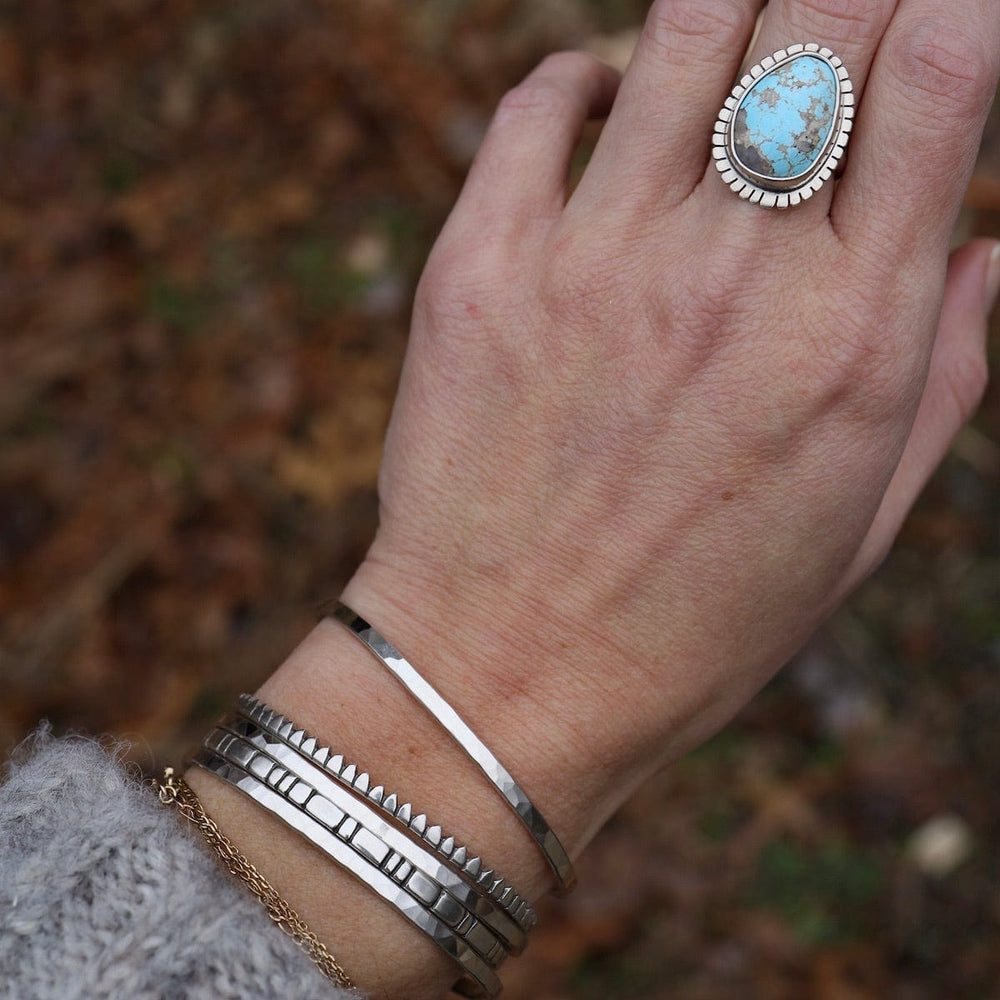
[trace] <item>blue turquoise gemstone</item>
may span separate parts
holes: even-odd
[[[798,56],[766,73],[751,86],[737,107],[733,128],[733,146],[738,161],[748,169],[763,176],[782,180],[808,173],[822,153],[834,124],[839,83],[833,68],[822,58],[807,53]]]

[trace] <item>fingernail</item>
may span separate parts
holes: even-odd
[[[985,293],[986,298],[985,303],[987,313],[992,313],[1000,296],[1000,243],[996,243],[992,251],[987,268],[986,276]]]

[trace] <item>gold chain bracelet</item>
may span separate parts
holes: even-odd
[[[245,883],[254,896],[263,904],[273,922],[279,927],[303,949],[325,977],[336,986],[353,990],[354,986],[344,969],[310,928],[255,867],[221,831],[216,822],[207,815],[197,795],[181,777],[175,776],[174,768],[166,767],[162,780],[155,783],[161,803],[176,806],[179,812],[199,830],[208,845],[219,855],[228,871]]]

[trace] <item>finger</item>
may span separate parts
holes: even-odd
[[[756,17],[764,0],[657,0],[650,10],[618,98],[578,190],[579,199],[607,204],[609,200],[646,213],[652,205],[657,212],[684,199],[701,179],[709,158],[712,123],[727,95],[752,34]]]
[[[832,50],[843,62],[848,72],[856,99],[860,96],[865,86],[871,64],[881,39],[898,5],[898,0],[771,0],[763,16],[760,30],[747,62],[756,63],[789,45],[815,43]],[[834,189],[833,183],[827,183],[806,203],[794,208],[794,218],[797,224],[812,224],[828,215]],[[749,206],[742,211],[757,211],[756,207]]]
[[[935,254],[944,252],[978,149],[984,124],[1000,73],[1000,21],[996,0],[954,0],[946,6],[938,0],[901,0],[896,17],[888,28],[871,71],[865,98],[860,102],[847,167],[830,216],[840,237],[860,248],[876,250],[888,265],[911,257],[916,249]]]
[[[501,232],[517,231],[557,216],[564,206],[569,165],[586,121],[608,115],[620,82],[620,73],[591,56],[577,51],[549,55],[522,83],[507,93],[500,103],[471,168],[453,217],[471,219],[480,231]]]
[[[986,340],[988,318],[1000,276],[1000,243],[979,239],[958,249],[950,259],[940,324],[931,359],[927,382],[906,447],[871,527],[848,576],[848,589],[852,589],[883,560],[921,490],[946,454],[958,432],[971,416],[981,400],[987,377]]]
[[[771,0],[763,17],[760,31],[747,61],[753,63],[791,44],[814,42],[831,49],[845,64],[857,94],[863,90],[871,64],[880,41],[900,0]]]

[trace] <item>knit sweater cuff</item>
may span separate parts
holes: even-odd
[[[273,924],[259,903],[221,867],[197,835],[120,761],[120,755],[80,736],[54,740],[43,728],[24,744],[9,762],[6,781],[0,785],[0,980],[13,996],[30,1000],[98,1000],[127,997],[131,1000],[271,1000],[274,996],[322,1000],[345,1000],[356,995],[334,988],[296,945]]]

